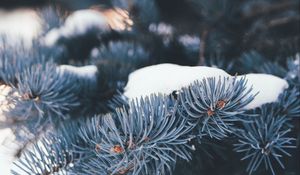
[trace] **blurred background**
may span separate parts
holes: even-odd
[[[143,47],[149,47],[152,62],[171,62],[188,65],[211,64],[204,60],[213,58],[231,61],[240,57],[246,52],[250,52],[254,50],[271,59],[278,59],[279,55],[287,56],[294,55],[299,47],[299,0],[264,0],[260,1],[250,0],[245,1],[241,0],[213,0],[208,2],[201,0],[166,0],[160,1],[152,0],[148,1],[126,0],[32,0],[27,1],[17,0],[1,0],[0,5],[0,32],[5,34],[12,40],[20,41],[19,37],[29,45],[32,38],[43,36],[47,38],[46,33],[57,28],[65,22],[66,18],[76,11],[80,11],[88,9],[101,13],[98,17],[104,16],[113,30],[106,33],[106,40],[91,38],[72,46],[70,40],[76,41],[75,37],[70,38],[61,36],[56,44],[66,47],[70,56],[81,45],[85,45],[81,53],[76,53],[76,59],[84,60],[90,55],[90,50],[101,43],[113,41],[130,41],[134,40]],[[99,35],[99,28],[91,32],[90,37]],[[84,20],[77,20],[76,25],[87,25]]]

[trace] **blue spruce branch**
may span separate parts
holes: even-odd
[[[234,131],[233,126],[235,121],[236,122],[242,119],[239,117],[243,112],[242,108],[252,101],[255,95],[250,95],[252,88],[246,89],[247,82],[244,78],[240,80],[234,79],[231,83],[231,80],[225,78],[217,80],[213,78],[208,78],[210,79],[194,82],[196,83],[187,88],[184,88],[182,94],[181,92],[179,96],[182,107],[183,107],[182,114],[185,117],[198,128],[198,132],[199,136],[206,135],[210,136],[212,138],[222,139]]]
[[[295,139],[288,136],[288,134],[291,130],[290,128],[286,127],[286,123],[290,120],[286,116],[274,115],[273,109],[266,105],[261,108],[262,109],[258,109],[254,112],[259,116],[253,118],[253,122],[249,123],[244,123],[241,132],[237,134],[238,138],[238,143],[234,144],[236,153],[237,152],[245,154],[242,160],[250,159],[246,170],[251,174],[255,171],[257,171],[260,166],[264,166],[266,170],[271,170],[272,174],[275,175],[274,167],[276,162],[280,167],[284,168],[283,162],[280,159],[285,155],[292,156],[285,150],[291,148],[295,148],[294,143]]]

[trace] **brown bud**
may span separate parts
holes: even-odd
[[[115,145],[111,150],[112,152],[117,153],[119,154],[124,152],[124,149],[119,145]]]
[[[217,108],[219,109],[223,109],[225,107],[226,103],[224,100],[219,100],[217,103]]]
[[[35,101],[39,101],[40,100],[39,96],[34,96],[28,93],[25,93],[22,97],[23,100],[28,100],[33,99]]]
[[[96,152],[100,152],[101,150],[101,146],[98,144],[96,144],[95,149]]]
[[[207,112],[207,113],[209,117],[213,115],[214,115],[215,112],[210,108],[209,108]]]

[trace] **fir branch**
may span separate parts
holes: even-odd
[[[197,126],[199,136],[206,135],[206,134],[213,138],[221,139],[227,136],[227,134],[233,132],[233,122],[241,120],[237,115],[243,113],[241,109],[252,101],[255,95],[250,95],[252,88],[246,90],[247,81],[243,78],[239,80],[234,79],[232,82],[230,79],[222,78],[220,76],[219,80],[212,78],[205,79],[201,81],[198,81],[188,88],[184,88],[182,93],[180,93],[179,98],[181,102],[180,104],[183,107],[181,115],[188,119],[192,124]]]
[[[278,104],[273,104],[278,107],[276,109],[277,114],[287,116],[285,117],[294,118],[300,117],[300,92],[298,88],[296,87],[292,88],[285,91],[279,96]]]
[[[293,87],[298,88],[299,91],[300,89],[300,55],[298,52],[297,55],[295,57],[291,58],[289,58],[287,62],[288,72],[285,77]]]
[[[9,85],[17,85],[17,79],[16,75],[21,73],[30,67],[36,64],[44,64],[49,61],[50,62],[54,62],[59,63],[63,62],[62,57],[62,48],[55,47],[51,48],[44,47],[38,40],[32,40],[32,45],[29,49],[23,44],[15,46],[11,46],[8,39],[0,36],[2,40],[3,44],[0,48],[0,82]]]
[[[15,168],[12,169],[12,174],[17,175],[21,175],[25,174],[32,175],[42,175],[59,174],[63,175],[64,174],[68,174],[68,169],[73,167],[74,165],[73,163],[72,150],[67,149],[69,144],[62,138],[55,137],[55,136],[48,135],[48,136],[43,138],[36,143],[32,145],[32,147],[22,153],[21,159],[14,163]]]
[[[106,45],[102,45],[101,47],[93,49],[91,53],[91,55],[90,62],[94,64],[101,63],[101,61],[110,60],[116,60],[125,63],[133,65],[131,66],[137,68],[143,65],[149,61],[149,54],[144,47],[143,47],[138,43],[126,41],[114,41],[110,42]]]
[[[287,116],[274,115],[273,108],[269,108],[268,105],[264,105],[261,109],[255,111],[254,114],[259,114],[259,116],[253,118],[253,122],[249,123],[244,122],[241,133],[237,133],[239,143],[235,144],[235,151],[240,153],[244,153],[244,156],[241,160],[251,159],[246,170],[251,174],[255,171],[257,171],[260,166],[264,164],[266,170],[270,169],[273,175],[275,175],[274,166],[275,164],[273,160],[283,168],[285,167],[280,159],[285,155],[292,156],[285,150],[291,148],[295,148],[293,143],[295,140],[294,138],[290,138],[287,134],[292,130],[285,127],[288,120]]]
[[[277,56],[287,52],[286,45],[296,47],[299,39],[297,31],[299,12],[296,8],[299,4],[299,0],[279,1],[271,1],[185,0],[134,0],[124,1],[115,0],[101,3],[105,8],[91,8],[105,15],[95,15],[90,25],[81,25],[82,18],[73,21],[75,31],[67,34],[64,30],[53,29],[68,27],[61,22],[69,12],[59,12],[59,8],[40,9],[39,13],[44,20],[42,34],[51,30],[60,36],[49,48],[42,46],[47,43],[46,36],[39,37],[28,50],[24,45],[10,46],[9,40],[0,44],[0,85],[10,86],[12,90],[5,97],[4,105],[10,107],[4,114],[5,121],[0,127],[12,126],[18,141],[25,141],[25,145],[16,154],[21,157],[15,163],[12,174],[46,175],[53,174],[77,174],[81,175],[108,174],[171,174],[178,169],[178,162],[196,159],[181,172],[188,174],[242,174],[243,166],[237,166],[235,152],[244,154],[243,160],[249,159],[247,171],[252,174],[264,167],[273,173],[277,172],[277,165],[284,168],[282,159],[285,155],[292,156],[287,150],[294,147],[294,139],[289,136],[299,131],[300,97],[299,54],[285,65],[285,58]],[[289,87],[279,96],[278,100],[253,110],[245,111],[244,107],[253,100],[262,101],[249,90],[246,79],[230,78],[204,79],[171,94],[167,97],[155,95],[129,103],[127,98],[122,95],[129,73],[136,69],[150,64],[170,62],[187,65],[204,64],[204,59],[206,64],[229,69],[231,73],[261,72],[282,77],[289,83]],[[56,63],[94,64],[91,77],[77,76],[78,72],[63,72],[55,65],[46,62],[51,60]],[[204,162],[208,157],[213,159],[217,166],[216,170],[208,169]],[[91,2],[72,2],[72,7],[87,7]],[[297,170],[288,162],[286,173],[297,174]],[[222,54],[222,60],[208,58],[214,54]],[[227,151],[233,142],[239,142],[235,146],[234,152]],[[219,161],[224,155],[233,159],[229,161]],[[105,18],[117,15],[121,21]],[[63,0],[61,5],[66,3],[70,5],[71,0]],[[195,40],[190,43],[185,43],[185,38]],[[239,61],[235,61],[242,53],[243,57]],[[258,82],[255,77],[248,81]],[[295,49],[289,55],[299,51]],[[250,50],[258,49],[261,53]],[[117,6],[129,11],[120,10]],[[52,134],[44,133],[50,130]],[[168,83],[168,76],[164,81]],[[28,142],[29,135],[33,135]],[[192,171],[185,171],[188,167]],[[54,38],[49,35],[50,41]],[[296,160],[290,157],[289,161]],[[79,32],[84,28],[84,33]]]
[[[82,174],[140,174],[164,174],[172,172],[174,166],[177,158],[182,158],[188,160],[190,157],[189,148],[187,144],[188,138],[186,134],[190,130],[183,119],[176,117],[176,104],[172,104],[173,102],[161,96],[152,96],[143,100],[138,103],[131,102],[131,109],[127,112],[122,109],[117,109],[116,116],[111,115],[107,115],[103,117],[102,125],[95,123],[88,124],[87,128],[96,128],[94,129],[81,129],[81,134],[82,140],[88,141],[95,157],[90,159],[82,158],[89,161],[80,163]],[[80,150],[87,150],[84,147]],[[95,127],[101,125],[101,127]]]
[[[28,119],[28,121],[33,120],[37,126],[43,122],[50,121],[54,123],[61,119],[65,119],[69,116],[66,114],[79,105],[78,100],[74,93],[75,87],[73,83],[69,81],[67,77],[60,73],[56,66],[50,63],[43,65],[35,65],[23,71],[23,73],[16,75],[17,85],[13,86],[12,92],[9,100],[11,104],[10,108],[6,114],[7,118],[16,122],[20,122],[24,121]]]

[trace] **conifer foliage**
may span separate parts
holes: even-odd
[[[17,0],[12,2],[0,1],[0,8],[8,11],[22,7],[30,8],[38,17],[42,27],[29,44],[20,40],[17,44],[12,44],[11,38],[0,32],[0,124],[0,129],[7,128],[11,129],[15,136],[15,142],[19,145],[15,152],[11,174],[18,175],[76,175],[126,175],[151,174],[160,175],[171,174],[204,175],[281,174],[286,175],[299,174],[300,126],[300,78],[299,25],[300,19],[299,0],[276,0],[248,1],[236,0],[116,0],[104,1],[64,0],[27,2]],[[169,63],[185,66],[171,74],[169,79],[158,78],[154,84],[148,83],[149,77],[155,77],[156,73],[146,69],[162,63]],[[149,93],[157,83],[161,89],[154,88],[153,93],[131,97],[126,92],[139,83],[143,84]],[[143,71],[150,71],[141,82],[130,82],[132,77]],[[266,81],[254,77],[263,74],[275,75]],[[276,88],[266,88],[272,84],[273,78],[283,83]],[[215,69],[217,73],[202,71]],[[197,70],[186,66],[198,66]]]

